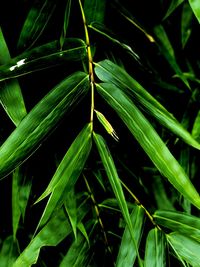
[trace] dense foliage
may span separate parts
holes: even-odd
[[[199,88],[200,60],[198,35],[200,18],[200,4],[198,0],[158,0],[154,1],[102,0],[53,0],[9,1],[0,9],[0,101],[1,105],[0,156],[0,210],[1,214],[0,233],[0,267],[56,266],[63,267],[110,266],[125,267],[200,266],[200,202],[198,177],[200,173],[199,151],[200,147],[200,95]]]

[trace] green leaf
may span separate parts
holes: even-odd
[[[67,200],[69,196],[67,196],[74,186],[81,173],[83,169],[90,152],[92,143],[91,138],[91,124],[87,124],[83,129],[76,138],[72,144],[63,158],[56,171],[52,179],[47,187],[45,191],[39,198],[36,202],[37,203],[43,199],[50,194],[51,194],[47,204],[40,220],[38,227],[44,225],[48,220],[52,214],[54,210],[58,205],[60,206]],[[74,232],[77,221],[76,217],[78,213],[74,213],[70,213],[73,228]],[[68,212],[69,215],[69,209]]]
[[[88,24],[89,24],[95,21],[96,22],[103,23],[105,14],[105,10],[106,2],[105,0],[85,0],[84,3],[84,11],[87,23]]]
[[[73,267],[86,267],[89,259],[89,246],[83,235],[79,233],[77,236],[77,239],[75,240],[74,241],[70,247],[67,253],[60,264],[59,267],[64,267],[68,266]]]
[[[97,89],[100,94],[117,113],[122,120],[123,121],[144,150],[157,168],[181,194],[182,194],[194,205],[200,209],[200,198],[198,193],[187,176],[183,169],[177,161],[170,152],[164,143],[154,129],[151,124],[144,116],[140,111],[122,91],[118,88],[111,84],[106,83],[97,85]]]
[[[69,22],[70,13],[71,9],[71,0],[68,0],[66,4],[66,6],[64,16],[64,20],[62,32],[60,38],[60,44],[61,50],[62,50],[65,38],[66,38],[66,33],[68,28]]]
[[[165,246],[165,237],[163,233],[159,230],[157,228],[153,228],[155,229],[150,230],[147,236],[145,252],[144,265],[144,267],[162,267],[166,266]]]
[[[177,8],[178,6],[184,2],[184,0],[172,0],[169,7],[168,8],[168,9],[163,19],[164,20],[168,18]]]
[[[171,67],[175,72],[175,73],[183,82],[190,90],[190,86],[188,82],[188,81],[184,75],[176,60],[175,54],[174,50],[172,46],[165,30],[163,26],[162,25],[158,25],[154,27],[154,33],[156,37],[156,42],[160,50],[160,51],[166,59]]]
[[[28,14],[21,31],[18,42],[17,47],[20,49],[25,49],[29,48],[34,45],[34,44],[38,39],[41,35],[46,27],[53,13],[56,6],[55,2],[51,0],[42,0],[38,1],[35,1]]]
[[[60,47],[60,41],[53,41],[35,48],[23,53],[9,61],[9,63],[0,66],[0,81],[3,81],[7,79],[17,77],[31,73],[35,71],[39,71],[45,69],[59,65],[66,61],[79,61],[83,59],[86,55],[86,45],[84,41],[80,39],[76,38],[65,38],[61,52]]]
[[[121,211],[130,233],[134,249],[136,252],[138,259],[139,266],[142,266],[138,250],[137,242],[136,242],[134,234],[134,230],[130,215],[121,184],[114,162],[106,144],[106,143],[102,136],[95,133],[94,132],[93,136],[100,156],[107,175],[113,191],[117,200]]]
[[[200,110],[199,110],[195,119],[192,130],[192,134],[193,138],[199,141],[200,141]]]
[[[154,219],[157,224],[165,227],[173,231],[175,231],[184,234],[189,237],[190,235],[193,239],[194,238],[200,242],[200,220],[198,217],[181,212],[175,211],[166,211],[158,210],[153,214]]]
[[[118,254],[116,262],[116,267],[124,266],[128,267],[132,267],[134,264],[135,260],[137,256],[137,252],[135,249],[135,247],[130,245],[131,243],[131,235],[128,226],[126,226],[123,235]],[[133,233],[135,241],[136,241],[137,247],[139,247],[139,245],[142,233],[142,229],[144,218],[144,209],[140,206],[135,206],[130,216],[131,217]]]
[[[170,245],[174,251],[175,253],[182,262],[185,261],[190,264],[194,267],[198,267],[199,266],[200,258],[200,252],[199,254],[200,248],[200,243],[184,235],[174,232],[172,233],[167,235],[167,240]]]
[[[13,79],[12,81],[6,81],[0,85],[0,102],[4,109],[7,113],[10,118],[16,126],[18,125],[20,121],[24,118],[26,114],[26,110],[25,105],[22,94],[21,89],[17,80]],[[7,64],[11,59],[10,54],[3,35],[1,28],[0,29],[0,65]]]
[[[0,250],[0,261],[1,267],[13,267],[13,263],[17,257],[18,255],[18,248],[16,242],[15,243],[12,236],[8,236],[4,241]]]
[[[182,125],[175,119],[173,115],[166,110],[158,101],[133,78],[123,69],[115,64],[109,60],[104,60],[95,64],[95,72],[99,79],[104,82],[113,83],[127,94],[132,96],[135,102],[136,101],[142,106],[144,110],[152,116],[161,124],[177,135],[190,145],[200,150],[200,145]]]
[[[54,216],[31,241],[29,244],[15,261],[12,267],[27,267],[31,266],[37,262],[40,251],[42,247],[47,246],[57,246],[66,236],[70,234],[71,230],[71,227],[66,217],[66,213],[61,208]]]
[[[84,73],[78,72],[70,76],[65,79],[47,94],[29,113],[7,139],[0,148],[0,177],[4,177],[8,174],[19,165],[33,153],[36,148],[40,145],[42,140],[47,136],[65,114],[70,109],[75,105],[88,90],[89,88],[88,76]]]
[[[193,11],[193,12],[197,19],[200,24],[200,5],[198,0],[189,0],[189,3]]]
[[[193,14],[191,9],[188,3],[184,3],[183,8],[181,20],[181,37],[182,47],[183,49],[186,45],[190,36],[191,36],[192,30],[192,24]]]

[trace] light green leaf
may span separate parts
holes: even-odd
[[[181,36],[182,48],[184,48],[187,43],[190,36],[191,36],[192,30],[192,25],[193,13],[188,3],[184,3],[183,8],[181,19]]]
[[[170,152],[164,143],[154,129],[151,124],[144,116],[140,111],[122,91],[118,88],[111,84],[105,83],[97,85],[97,89],[100,94],[117,113],[122,120],[126,125],[136,139],[152,161],[157,168],[170,182],[178,191],[182,194],[194,205],[200,209],[200,198],[198,193],[187,176],[183,169],[177,161]]]
[[[13,267],[13,263],[17,257],[19,253],[18,251],[18,247],[16,242],[14,242],[13,237],[14,236],[8,236],[4,241],[0,249],[0,263],[1,267]]]
[[[0,84],[0,102],[3,107],[12,121],[17,126],[22,119],[23,119],[26,114],[26,110],[25,105],[22,94],[21,89],[17,80],[15,79],[14,79],[10,81],[6,81]],[[11,59],[9,51],[4,38],[2,31],[0,27],[0,65],[7,64]]]
[[[192,130],[192,135],[194,138],[195,139],[199,141],[200,141],[200,110],[199,110],[195,119]]]
[[[159,230],[157,228],[153,228],[155,229],[150,230],[147,236],[145,251],[144,266],[145,267],[162,267],[166,266],[165,244],[165,237],[163,233]]]
[[[36,263],[38,259],[39,254],[42,247],[47,246],[57,246],[66,236],[70,234],[71,230],[71,227],[65,213],[61,208],[54,216],[31,241],[29,244],[15,261],[12,267],[29,267]]]
[[[129,230],[131,236],[132,244],[136,252],[138,259],[139,266],[142,266],[141,260],[139,255],[137,243],[135,239],[133,226],[129,212],[128,208],[123,191],[117,171],[114,162],[106,144],[106,143],[102,136],[95,133],[94,132],[93,136],[100,156],[107,175],[113,191],[117,200],[125,221]]]
[[[174,251],[175,253],[182,262],[185,261],[190,264],[194,267],[199,267],[200,259],[200,252],[199,254],[200,248],[200,243],[196,241],[193,239],[181,234],[174,232],[172,233],[167,235],[167,240],[170,245]]]
[[[52,179],[47,187],[45,191],[39,198],[36,202],[37,203],[43,199],[50,194],[51,194],[46,206],[39,223],[38,226],[39,227],[45,224],[48,220],[57,206],[61,206],[68,198],[67,195],[71,190],[73,188],[83,169],[90,152],[92,143],[91,138],[91,124],[87,124],[83,129],[76,138],[72,144],[63,158],[56,171]],[[75,225],[77,221],[76,217],[77,213],[73,214],[73,218],[71,217],[73,228],[75,232]],[[72,216],[72,213],[69,214]]]
[[[81,235],[80,232],[77,236],[77,239],[75,240],[74,241],[70,247],[67,253],[60,264],[59,267],[64,267],[68,266],[73,267],[86,267],[89,259],[90,254],[89,253],[89,246],[83,235]]]
[[[166,59],[171,67],[175,72],[176,76],[180,78],[186,86],[190,89],[190,86],[187,79],[184,75],[176,60],[175,54],[174,50],[172,46],[165,30],[163,26],[162,25],[158,25],[154,27],[154,33],[156,37],[156,42],[160,50],[160,51]]]
[[[193,11],[193,12],[197,19],[200,24],[200,5],[198,0],[189,0],[189,3]]]
[[[126,266],[127,267],[131,267],[135,264],[134,263],[137,256],[137,252],[134,247],[135,246],[131,245],[131,235],[128,226],[126,226],[123,235],[118,254],[116,262],[116,267]],[[130,216],[131,218],[134,238],[138,247],[140,246],[139,245],[142,233],[142,229],[144,218],[144,209],[140,206],[135,206]]]
[[[60,45],[59,41],[53,41],[30,50],[21,54],[15,58],[14,58],[4,65],[0,66],[0,81],[3,81],[7,79],[17,77],[31,73],[35,71],[41,71],[41,70],[56,66],[66,61],[79,61],[83,59],[86,55],[86,45],[84,41],[80,39],[76,38],[66,38],[63,43],[62,52],[60,49]]]
[[[88,24],[95,21],[96,22],[103,23],[105,14],[105,10],[106,2],[105,0],[98,1],[100,0],[85,0],[84,3],[84,11],[87,23]]]
[[[195,148],[200,149],[200,145],[182,125],[175,119],[173,115],[166,110],[158,101],[133,78],[123,69],[115,64],[109,60],[104,60],[95,64],[95,72],[99,79],[104,82],[113,83],[127,94],[132,96],[134,100],[138,102],[146,112],[153,116],[157,121],[184,140],[187,143]]]
[[[53,13],[56,6],[55,2],[51,0],[41,0],[39,1],[35,1],[28,14],[21,31],[18,42],[17,47],[20,49],[25,49],[29,48],[34,45],[34,44],[38,39],[41,35],[46,27]]]
[[[190,235],[193,239],[194,238],[200,242],[200,219],[197,217],[183,212],[173,211],[166,211],[158,210],[153,214],[154,219],[157,224],[165,227],[170,229],[170,230],[178,232],[184,234],[189,237]]]
[[[84,73],[78,72],[70,76],[65,79],[47,94],[29,113],[22,121],[20,124],[12,133],[2,145],[0,148],[0,177],[4,177],[19,165],[32,154],[37,147],[41,144],[41,142],[50,132],[65,114],[70,109],[79,101],[84,94],[86,94],[89,88],[88,76]]]
[[[171,2],[165,15],[163,19],[164,20],[168,18],[177,8],[178,6],[184,2],[184,0],[171,0]]]

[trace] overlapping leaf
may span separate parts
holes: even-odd
[[[38,227],[39,227],[46,223],[54,211],[58,206],[62,205],[65,200],[66,202],[68,198],[67,194],[69,194],[74,186],[80,174],[84,167],[86,161],[90,152],[91,146],[91,124],[87,124],[83,129],[76,138],[72,144],[63,158],[56,171],[53,177],[45,191],[39,198],[36,203],[40,201],[50,194],[51,194],[42,216],[39,223]],[[74,232],[76,233],[77,216],[77,212],[73,210],[73,213],[68,210],[68,214],[70,218]],[[69,208],[69,204],[67,207]]]
[[[35,1],[30,10],[25,21],[21,31],[17,46],[18,46],[19,49],[23,49],[28,48],[34,44],[38,39],[41,35],[47,25],[49,20],[51,17],[56,6],[55,2],[51,0],[52,1],[46,0]]]
[[[21,76],[26,74],[56,66],[60,64],[65,61],[78,61],[82,59],[82,58],[86,56],[86,46],[83,40],[76,38],[66,38],[63,44],[62,51],[60,49],[60,41],[55,41],[45,44],[23,53],[18,56],[14,58],[8,63],[0,66],[0,81],[3,81],[7,79],[16,77]]]
[[[0,102],[11,119],[15,125],[18,125],[19,123],[23,118],[26,114],[26,110],[25,105],[22,94],[21,89],[17,80],[13,79],[12,81],[7,81],[0,83]],[[11,59],[10,54],[3,35],[1,28],[0,29],[0,65],[7,64]]]
[[[145,252],[144,267],[162,267],[166,266],[165,244],[165,237],[163,233],[159,230],[157,228],[153,228],[155,229],[150,230],[147,236]]]
[[[153,216],[155,220],[156,223],[170,229],[170,230],[178,232],[186,235],[187,236],[191,236],[199,241],[200,241],[200,220],[198,217],[187,214],[182,212],[174,211],[167,211],[157,210],[154,214]]]
[[[137,252],[134,247],[135,246],[131,245],[131,235],[128,226],[126,226],[123,235],[122,239],[117,258],[116,262],[116,266],[119,267],[124,266],[128,267],[132,267],[134,264],[135,260],[137,256]],[[131,218],[134,238],[138,247],[140,246],[139,245],[142,233],[142,229],[144,218],[144,209],[139,206],[135,206],[130,216]]]
[[[8,236],[3,242],[3,243],[0,249],[0,261],[1,267],[13,267],[13,264],[16,259],[17,258],[19,253],[17,243],[14,241],[13,236]]]
[[[182,125],[175,119],[173,115],[166,110],[155,98],[151,95],[133,78],[123,69],[112,62],[108,60],[104,60],[95,64],[95,72],[99,79],[104,82],[108,82],[114,84],[126,93],[133,95],[135,100],[140,103],[145,110],[158,120],[158,122],[183,139],[187,143],[195,148],[200,149],[200,145],[191,135],[188,131],[184,129]]]
[[[0,148],[0,177],[4,177],[6,175],[14,169],[19,165],[38,147],[41,142],[50,132],[55,126],[58,122],[66,113],[70,109],[86,94],[89,88],[88,77],[85,73],[77,72],[70,76],[65,79],[47,94],[29,113],[22,121],[20,124],[7,139]]]
[[[194,187],[183,169],[177,161],[170,152],[164,143],[154,129],[150,123],[128,97],[118,88],[112,84],[105,83],[97,85],[97,90],[101,95],[116,112],[129,129],[138,142],[147,154],[157,168],[171,183],[178,191],[182,194],[194,205],[200,209],[200,198],[198,193]]]
[[[66,36],[68,28],[70,15],[71,7],[71,0],[68,0],[66,4],[65,12],[64,15],[64,19],[62,32],[60,38],[60,44],[61,50],[62,50],[65,38],[66,38]]]
[[[134,231],[133,226],[129,212],[128,208],[123,191],[117,171],[114,162],[106,144],[106,143],[102,136],[95,133],[94,132],[93,136],[100,156],[107,175],[111,185],[116,198],[119,204],[120,209],[123,215],[125,221],[129,230],[131,237],[132,244],[137,255],[138,259],[139,266],[143,266],[141,264],[141,260],[139,255],[137,243],[135,239]]]

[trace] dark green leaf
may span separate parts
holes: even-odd
[[[176,10],[178,6],[184,2],[184,0],[172,0],[168,9],[163,19],[164,20],[168,18],[168,16],[169,16]]]
[[[105,9],[106,1],[104,0],[85,0],[84,3],[84,10],[87,23],[88,24],[95,21],[96,22],[103,23],[105,14]]]
[[[35,1],[35,2],[31,8],[25,21],[22,29],[20,35],[17,46],[20,49],[30,48],[38,39],[39,38],[46,27],[48,23],[48,22],[51,17],[56,6],[55,2],[51,0],[41,0],[39,1]]]
[[[81,98],[87,92],[89,88],[88,76],[84,73],[78,72],[68,77],[59,84],[46,95],[29,113],[22,121],[19,125],[2,145],[0,148],[0,178],[5,176],[19,165],[40,145],[42,140],[46,137],[64,115],[65,115],[69,108],[71,109],[75,103],[77,103]]]
[[[200,241],[200,220],[199,218],[182,212],[174,211],[165,211],[159,210],[154,213],[153,217],[154,217],[156,223],[170,229],[170,230],[178,232],[187,235],[185,236],[190,236]]]
[[[13,263],[17,257],[18,255],[18,249],[16,241],[15,243],[12,236],[8,236],[4,241],[0,250],[0,263],[1,267],[13,267]]]
[[[181,35],[182,47],[184,48],[187,43],[190,36],[191,36],[192,30],[192,22],[193,14],[191,9],[188,3],[184,3],[183,8],[181,22]]]
[[[66,4],[66,6],[64,16],[64,20],[62,32],[60,38],[60,44],[61,50],[62,50],[65,38],[66,38],[66,33],[68,28],[69,22],[70,13],[71,9],[71,0],[68,0]]]
[[[155,229],[150,230],[147,237],[146,244],[145,252],[144,267],[162,267],[166,266],[165,244],[165,237],[163,233],[159,230],[157,228],[153,228]]]
[[[131,101],[120,89],[115,86],[111,84],[106,83],[104,84],[97,85],[97,89],[100,94],[117,113],[119,116],[127,126],[133,135],[147,154],[152,161],[160,172],[171,182],[174,187],[197,207],[200,208],[200,198],[198,193],[187,176],[183,169],[177,161],[170,152],[164,143],[154,129],[151,124],[143,115],[137,107]]]
[[[127,267],[132,267],[134,264],[135,260],[137,256],[137,251],[136,251],[134,246],[129,244],[131,244],[131,235],[128,227],[127,225],[124,231],[122,239],[117,258],[116,263],[116,267],[126,266]],[[135,241],[136,241],[137,247],[139,247],[139,245],[142,233],[142,229],[144,217],[144,209],[140,206],[135,206],[130,216],[131,217],[133,233]]]
[[[189,3],[193,11],[193,12],[197,19],[200,24],[200,7],[199,0],[189,0]]]
[[[60,45],[59,41],[54,41],[35,48],[27,52],[25,52],[13,59],[7,64],[0,66],[0,81],[3,81],[7,79],[16,77],[21,76],[26,74],[56,66],[66,61],[75,61],[82,60],[82,58],[86,56],[86,46],[83,40],[76,38],[67,38],[64,42],[61,52]]]
[[[173,115],[166,110],[153,96],[149,94],[147,90],[144,89],[142,85],[141,85],[133,78],[123,69],[112,62],[108,60],[106,60],[96,63],[95,72],[99,79],[104,82],[113,83],[127,94],[133,96],[136,101],[142,106],[144,110],[152,115],[160,123],[181,138],[187,143],[195,148],[200,149],[200,145],[182,125],[175,119]]]

